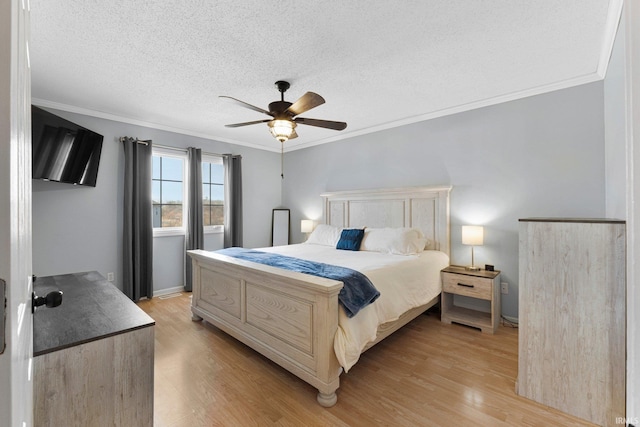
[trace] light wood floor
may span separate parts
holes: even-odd
[[[138,305],[155,319],[155,427],[189,426],[506,426],[592,426],[586,422],[517,396],[514,391],[517,372],[517,330],[501,326],[493,337],[462,325],[441,325],[437,312],[421,316],[364,354],[350,372],[342,375],[337,404],[331,408],[320,407],[316,402],[316,390],[259,354],[209,324],[190,321],[190,293],[178,297],[143,301]]]

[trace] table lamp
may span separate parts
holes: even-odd
[[[313,231],[314,221],[312,220],[301,220],[301,233],[304,233],[308,240],[309,234]]]
[[[475,266],[474,259],[474,246],[479,246],[483,245],[483,234],[484,234],[482,226],[472,226],[468,225],[466,226],[462,226],[462,245],[471,245],[471,265],[467,266],[466,269],[472,271],[478,271],[482,269],[479,267]]]

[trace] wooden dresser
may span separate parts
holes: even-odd
[[[154,321],[111,283],[106,281],[98,272],[87,272],[37,278],[33,289],[39,297],[56,290],[63,290],[63,304],[56,308],[38,307],[34,315],[34,426],[153,426]]]
[[[617,220],[575,219],[521,219],[519,227],[519,355],[517,394],[603,426],[616,426],[625,413],[625,222]]]

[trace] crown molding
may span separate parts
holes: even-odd
[[[446,116],[517,100],[603,80],[604,76],[600,69],[606,74],[606,66],[600,65],[604,62],[608,63],[617,27],[617,20],[615,26],[611,25],[613,35],[607,38],[606,44],[607,48],[603,49],[600,64],[596,72],[570,79],[521,91],[514,92],[495,97],[456,106],[378,125],[345,133],[335,136],[297,144],[284,144],[285,153],[343,140],[399,127]],[[37,98],[33,98],[32,103],[39,106],[115,121],[207,139],[233,144],[266,151],[280,153],[280,149],[217,136],[154,123],[98,111],[55,102]],[[615,14],[610,14],[611,22],[620,17]],[[617,3],[622,0],[613,0]]]
[[[280,153],[280,149],[249,143],[243,141],[226,138],[204,133],[196,132],[185,129],[168,126],[104,112],[75,106],[51,101],[38,98],[32,98],[32,104],[40,107],[51,108],[64,111],[114,121],[160,130],[191,136],[257,149]]]

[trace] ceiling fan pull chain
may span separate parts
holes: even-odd
[[[283,181],[284,177],[284,141],[282,141],[281,144],[281,178]]]

